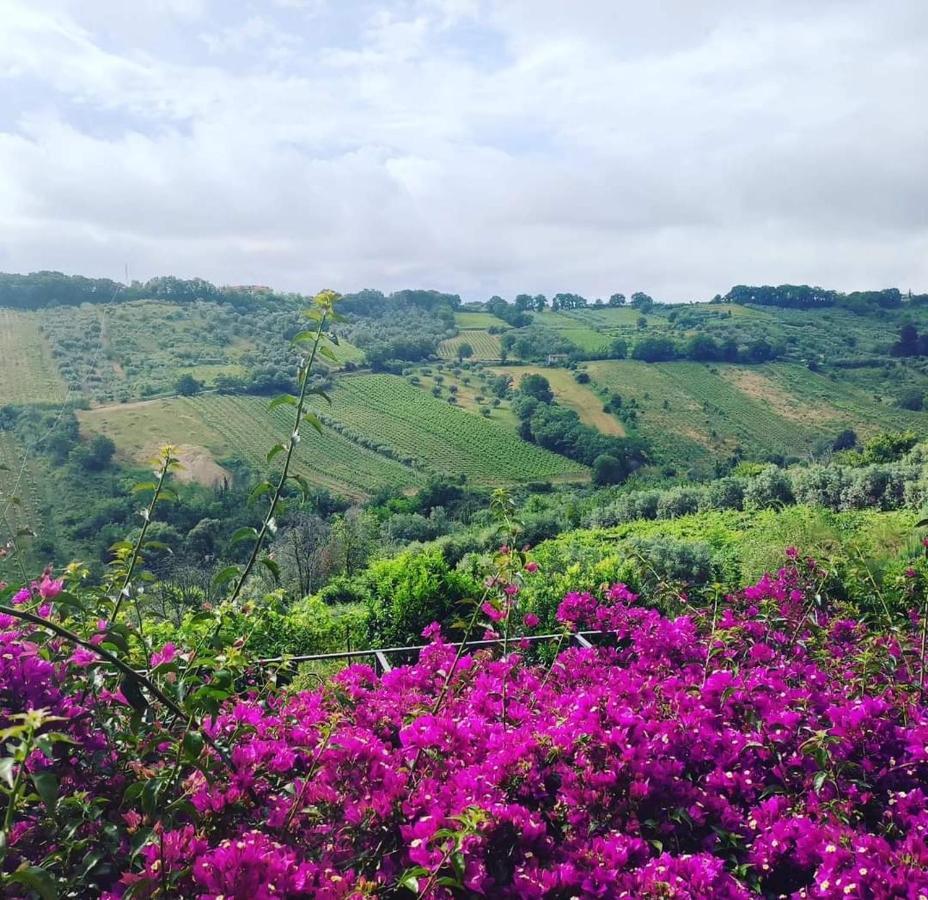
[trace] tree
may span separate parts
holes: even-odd
[[[623,480],[626,474],[626,469],[624,463],[611,454],[601,454],[593,462],[593,482],[598,485],[607,485],[619,483]]]
[[[522,293],[517,295],[515,299],[515,303],[516,309],[523,312],[534,308],[534,298],[530,295]]]
[[[650,309],[654,304],[654,300],[648,294],[641,292],[636,292],[631,295],[631,300],[630,305],[635,308],[644,311]]]
[[[916,327],[911,323],[904,323],[900,329],[899,335],[899,339],[891,348],[892,355],[899,357],[909,357],[919,355],[919,335]]]
[[[203,386],[201,382],[188,373],[181,376],[177,381],[175,385],[176,392],[182,396],[193,396],[200,392]]]
[[[716,342],[711,336],[704,334],[695,334],[689,340],[686,346],[685,355],[690,359],[698,361],[711,361],[719,359],[720,355],[720,349]]]
[[[457,349],[457,356],[460,362],[473,356],[474,352],[472,345],[467,342],[462,342]]]
[[[553,402],[554,396],[548,381],[544,376],[537,374],[523,376],[519,384],[519,392],[527,396],[534,398],[545,404],[549,404]]]
[[[837,435],[832,444],[832,451],[837,452],[853,449],[858,445],[858,439],[855,431],[851,429],[845,429]]]
[[[546,307],[548,302],[544,294],[539,294],[534,297],[534,309],[538,312],[543,312]]]
[[[609,349],[609,358],[614,359],[622,359],[626,358],[628,350],[627,343],[623,338],[615,338],[611,343]]]
[[[620,307],[626,305],[626,298],[624,294],[620,293],[614,293],[609,297],[608,306],[613,307]]]
[[[646,338],[637,342],[634,347],[631,354],[632,358],[648,362],[666,361],[674,359],[677,355],[676,344],[668,338],[654,338]]]

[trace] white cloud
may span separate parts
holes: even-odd
[[[411,0],[329,3],[149,0],[132,21],[109,4],[0,0],[0,78],[16,102],[0,104],[0,270],[54,268],[118,276],[125,261],[137,277],[166,272],[295,288],[432,285],[474,296],[572,289],[593,296],[643,289],[667,299],[710,295],[739,281],[808,281],[844,288],[891,285],[928,290],[928,117],[921,94],[928,79],[928,9],[917,0],[753,4],[531,0]]]

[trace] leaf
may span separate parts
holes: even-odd
[[[928,526],[928,517],[917,522],[914,527],[919,528]]]
[[[268,452],[266,458],[267,462],[271,462],[274,457],[279,453],[287,449],[283,443],[276,443]]]
[[[189,759],[196,761],[202,752],[204,742],[202,735],[196,731],[189,731],[184,735],[182,743],[183,749]]]
[[[143,547],[146,549],[152,549],[166,552],[173,555],[173,551],[168,545],[163,542],[152,540],[144,542]]]
[[[271,573],[276,583],[279,583],[280,579],[280,567],[275,561],[268,557],[264,557],[260,561]]]
[[[240,575],[240,568],[236,565],[229,565],[219,571],[213,579],[213,587],[219,587]]]
[[[332,349],[326,346],[320,346],[318,351],[320,355],[331,361],[335,363],[339,362],[337,355],[332,351]]]
[[[54,879],[46,870],[36,866],[28,866],[24,865],[9,876],[9,881],[19,884],[35,892],[44,900],[56,900],[57,894]]]
[[[290,394],[281,394],[270,401],[268,405],[268,410],[272,411],[281,406],[297,406],[299,401],[296,397]]]
[[[11,757],[0,758],[0,780],[6,782],[12,789],[15,779],[14,770],[15,760]]]
[[[299,331],[292,339],[292,343],[296,344],[299,343],[314,343],[317,333],[314,329]]]
[[[154,482],[141,482],[133,485],[131,489],[133,493],[148,491],[153,491],[157,489],[157,484]]]
[[[54,816],[57,805],[59,784],[56,776],[49,772],[32,773],[32,780],[36,788],[37,793],[42,800],[49,815]]]
[[[304,413],[304,420],[322,436],[322,425],[317,415],[311,412]]]
[[[322,398],[330,405],[332,404],[332,400],[330,396],[326,392],[323,388],[317,386],[312,388],[307,391],[307,394],[320,396]]]
[[[258,528],[252,528],[251,525],[245,525],[244,527],[238,528],[229,540],[229,546],[232,547],[240,541],[245,541],[258,536]]]
[[[264,494],[274,490],[274,486],[270,482],[265,480],[255,486],[249,495],[248,502],[252,503],[258,499]]]

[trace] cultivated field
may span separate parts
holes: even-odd
[[[497,374],[505,374],[512,378],[514,387],[518,388],[520,379],[526,375],[539,374],[547,379],[558,403],[577,412],[582,422],[598,430],[603,434],[622,437],[626,434],[625,428],[617,418],[603,410],[603,400],[587,385],[580,384],[576,381],[572,372],[566,369],[526,365],[522,366],[493,367],[492,371]]]
[[[588,471],[578,464],[521,440],[507,427],[456,408],[395,376],[387,375],[358,375],[339,378],[334,391],[334,404],[329,414],[359,433],[372,435],[395,448],[397,453],[415,457],[427,467],[444,474],[464,474],[474,483],[497,484],[538,480],[584,480]]]
[[[49,346],[39,329],[39,314],[0,308],[0,357],[4,361],[0,373],[0,404],[11,404],[59,402],[65,398],[67,388],[59,372]]]
[[[628,360],[588,362],[585,367],[594,382],[622,396],[624,402],[634,399],[640,407],[636,429],[654,444],[662,460],[684,465],[707,461],[708,455],[729,452],[739,446],[754,458],[770,453],[794,456],[809,450],[821,438],[832,437],[846,427],[854,428],[862,437],[877,430],[911,428],[922,434],[928,433],[928,416],[893,408],[850,384],[834,382],[799,365],[771,364],[756,367],[684,362],[649,364]]]
[[[490,313],[482,312],[457,312],[454,317],[456,326],[462,330],[483,330],[494,326],[503,329],[508,328],[507,323]]]
[[[146,463],[163,443],[175,443],[181,446],[183,456],[193,468],[193,479],[213,484],[222,474],[217,465],[223,458],[240,455],[258,470],[267,469],[266,453],[274,444],[285,440],[291,422],[283,410],[268,411],[268,398],[215,395],[203,395],[198,397],[147,401],[78,412],[82,433],[103,433],[115,440],[120,458],[137,464]],[[322,435],[307,427],[296,453],[294,471],[316,485],[353,498],[364,497],[383,485],[406,487],[421,483],[424,475],[409,466],[357,444],[329,428],[323,428]]]
[[[485,361],[495,361],[501,359],[501,352],[500,337],[481,330],[463,331],[455,337],[442,341],[438,348],[438,357],[445,359],[458,359],[458,348],[465,343],[469,344],[473,351],[471,359]]]

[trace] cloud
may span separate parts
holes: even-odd
[[[51,268],[118,276],[127,262],[136,278],[166,272],[295,289],[436,286],[479,299],[494,293],[578,291],[592,297],[642,289],[668,300],[710,296],[736,282],[807,281],[842,288],[895,285],[928,291],[928,115],[921,96],[928,79],[928,10],[917,0],[865,2],[660,3],[445,0],[328,3],[149,0],[130,18],[111,3],[1,1],[0,78],[12,102],[0,105],[0,270]]]

